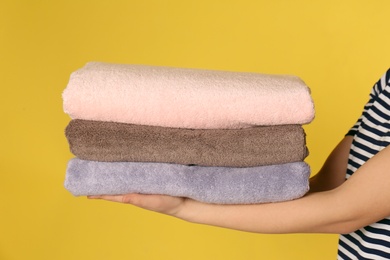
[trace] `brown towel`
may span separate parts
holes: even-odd
[[[72,153],[81,159],[87,160],[113,162],[118,161],[141,162],[160,162],[182,164],[187,165],[191,164],[205,166],[249,167],[256,166],[278,164],[301,161],[308,155],[305,139],[305,134],[301,125],[260,126],[242,129],[195,129],[173,128],[127,124],[123,123],[75,119],[70,121],[65,132]]]

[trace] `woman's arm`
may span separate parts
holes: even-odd
[[[132,204],[150,210],[170,215],[191,222],[216,226],[251,232],[272,233],[348,233],[390,215],[390,167],[390,146],[381,151],[362,166],[346,181],[336,188],[327,191],[310,193],[302,198],[291,201],[265,204],[245,205],[223,205],[207,204],[189,199],[157,195],[148,195],[132,194],[116,196],[101,196],[91,197]],[[334,151],[333,159],[329,159],[329,166],[323,166],[330,170],[340,168],[332,164],[332,160],[339,161],[338,152]],[[340,151],[344,151],[349,140],[341,142]],[[345,162],[345,157],[340,161]]]

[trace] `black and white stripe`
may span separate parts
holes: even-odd
[[[353,135],[354,137],[350,152],[346,177],[348,178],[361,166],[370,158],[390,144],[390,68],[374,86],[370,94],[370,98],[368,102],[365,106],[362,115],[348,133],[347,135]],[[349,234],[341,235],[339,240],[338,259],[390,259],[390,216],[378,222]]]

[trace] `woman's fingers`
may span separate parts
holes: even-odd
[[[109,201],[130,204],[149,210],[171,215],[175,215],[179,211],[180,207],[184,204],[185,199],[180,197],[175,197],[164,195],[157,195],[135,194],[125,194],[123,195],[106,195],[88,196],[89,199],[101,199]]]

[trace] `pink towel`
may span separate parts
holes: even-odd
[[[270,75],[255,73],[233,72],[138,65],[115,64],[92,62],[71,74],[69,83],[63,93],[64,111],[69,114],[72,119],[80,119],[117,122],[144,125],[181,128],[210,129],[244,128],[257,125],[308,124],[314,119],[314,106],[309,89],[301,79],[295,76],[283,75]]]

